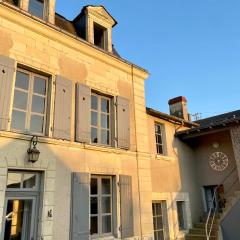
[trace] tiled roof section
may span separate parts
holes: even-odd
[[[239,124],[240,122],[240,110],[236,110],[238,111],[234,111],[219,115],[196,121],[199,125],[200,126],[187,130],[178,132],[176,135],[182,137],[186,136],[187,135],[195,134],[197,132],[202,132],[207,131],[212,129],[216,129],[223,128],[232,124]]]
[[[239,121],[240,117],[240,110],[235,111],[231,112],[230,112],[223,114],[211,117],[197,121],[195,122],[199,123],[201,128],[202,128],[210,126],[219,125],[217,124],[222,124],[237,120],[238,119]]]
[[[68,20],[64,17],[57,13],[55,15],[55,25],[60,28],[74,35],[77,35],[75,26],[74,25],[72,21]]]
[[[181,118],[176,117],[162,112],[155,110],[151,108],[146,108],[146,110],[147,114],[148,114],[157,118],[165,120],[171,122],[176,123],[180,125],[183,125],[187,127],[197,127],[198,125],[198,123],[190,122],[192,121],[187,121]]]

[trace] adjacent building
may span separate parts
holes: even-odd
[[[210,211],[214,191],[218,185],[227,189],[227,197],[235,196],[240,187],[239,180],[240,144],[239,111],[196,122],[191,121],[188,114],[186,98],[180,97],[170,100],[170,115],[146,107],[145,100],[144,83],[148,76],[148,71],[122,58],[112,44],[112,28],[118,23],[103,6],[86,6],[74,20],[70,21],[55,12],[55,0],[0,0],[0,240],[74,240],[97,239],[181,239],[198,235],[194,226],[204,214]],[[222,222],[223,235],[228,233],[228,223]],[[232,204],[223,220],[231,215]]]

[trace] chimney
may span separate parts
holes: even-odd
[[[190,121],[189,116],[187,108],[187,100],[184,96],[180,96],[169,100],[168,105],[169,103],[170,113],[172,115],[181,118],[187,121]]]

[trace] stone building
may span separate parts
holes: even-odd
[[[121,58],[112,44],[112,28],[118,23],[103,6],[86,6],[74,20],[70,21],[55,12],[55,0],[0,0],[0,240],[36,240],[135,239],[182,239],[186,236],[191,238],[195,234],[193,226],[205,212],[209,211],[208,202],[212,200],[208,195],[229,176],[232,170],[229,166],[238,169],[239,157],[239,112],[197,122],[190,122],[185,97],[170,100],[170,115],[145,107],[144,81],[148,78],[148,72],[142,68]],[[237,171],[235,182],[229,196],[239,190],[239,175]],[[223,157],[224,165],[220,173],[214,170],[218,168],[215,159]],[[208,162],[208,156],[214,154],[211,159],[212,169]],[[228,235],[228,227],[226,223],[222,228]],[[214,152],[224,152],[222,157]]]

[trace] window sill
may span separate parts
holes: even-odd
[[[174,157],[166,156],[164,155],[156,154],[155,157],[156,160],[170,161],[173,161],[174,159]]]

